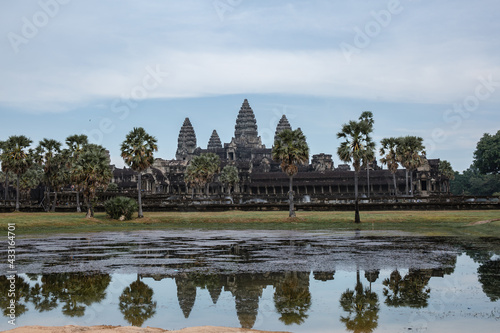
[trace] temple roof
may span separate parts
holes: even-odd
[[[257,138],[258,136],[256,120],[254,113],[249,104],[247,99],[245,99],[239,112],[237,118],[235,128],[235,139],[237,140],[244,136],[248,138]]]
[[[277,125],[274,138],[274,141],[276,141],[277,137],[278,134],[285,129],[287,129],[292,130],[291,126],[288,120],[285,115],[283,115]]]
[[[196,137],[194,129],[189,119],[190,118],[185,118],[184,122],[180,130],[178,141],[178,146],[176,154],[176,159],[181,159],[188,154],[191,154],[196,148]]]
[[[219,136],[216,130],[213,130],[213,131],[208,143],[207,149],[211,150],[212,149],[222,148],[222,144]]]

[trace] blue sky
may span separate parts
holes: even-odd
[[[189,117],[196,131],[199,146],[205,148],[213,128],[217,130],[223,142],[229,142],[234,134],[235,118],[244,98],[248,98],[255,113],[263,142],[270,148],[275,127],[282,114],[286,114],[293,128],[302,127],[313,154],[323,152],[333,154],[336,166],[340,162],[335,154],[339,142],[335,137],[343,123],[356,118],[367,109],[375,115],[375,141],[391,136],[416,135],[424,137],[429,157],[449,160],[457,171],[465,170],[471,163],[476,143],[484,133],[496,133],[500,128],[500,21],[497,16],[500,6],[497,0],[466,1],[458,0],[322,1],[196,0],[168,1],[25,0],[0,2],[0,141],[11,135],[26,134],[36,143],[45,137],[63,141],[68,135],[82,133],[109,149],[114,163],[122,166],[118,147],[132,127],[141,126],[158,138],[158,158],[174,158],[179,129],[185,117]]]

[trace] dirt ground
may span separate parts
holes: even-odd
[[[6,331],[4,332],[13,333],[47,333],[51,332],[58,333],[79,333],[83,332],[96,333],[161,333],[165,332],[174,333],[288,333],[286,332],[276,332],[262,331],[238,328],[216,327],[208,326],[185,328],[180,330],[170,331],[158,328],[152,328],[148,327],[144,328],[135,327],[109,326],[71,326],[50,326],[25,326]]]

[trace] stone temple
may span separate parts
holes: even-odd
[[[271,201],[285,198],[288,191],[288,178],[281,170],[278,162],[273,161],[271,155],[272,147],[266,147],[259,136],[257,122],[255,115],[247,99],[245,99],[236,117],[234,136],[229,143],[222,143],[217,131],[214,129],[205,148],[198,147],[196,133],[189,118],[185,119],[180,129],[175,160],[165,160],[157,157],[154,163],[142,176],[143,191],[151,193],[166,194],[175,196],[189,194],[191,190],[184,181],[184,172],[190,161],[195,156],[209,152],[217,154],[221,161],[221,169],[228,164],[238,167],[240,181],[234,188],[233,193],[247,199],[254,197],[262,198]],[[312,199],[323,200],[333,198],[354,196],[354,173],[348,165],[343,164],[335,168],[331,154],[320,153],[312,156],[310,164],[299,167],[299,172],[294,178],[294,192],[300,197],[307,196]],[[369,189],[366,169],[360,172],[359,185],[360,195],[386,196],[394,193],[392,174],[387,170],[380,169],[375,159],[369,166]],[[445,179],[438,173],[439,159],[430,159],[413,174],[415,194],[425,196],[443,193]],[[122,189],[137,189],[136,173],[127,168],[122,169],[114,168],[114,181]],[[405,193],[405,169],[399,169],[396,174],[399,193]],[[225,191],[217,178],[209,185],[209,194],[220,194]],[[293,128],[284,114],[277,124],[275,135],[285,129]]]

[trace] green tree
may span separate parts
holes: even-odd
[[[126,138],[121,145],[121,156],[127,165],[137,172],[138,177],[138,217],[142,218],[143,216],[141,194],[142,187],[141,182],[142,172],[152,165],[154,161],[154,152],[158,150],[156,138],[150,135],[141,127],[132,129],[126,137]]]
[[[67,156],[67,166],[69,170],[70,180],[76,191],[76,198],[77,212],[81,212],[80,201],[80,195],[81,185],[82,179],[78,177],[78,173],[75,172],[75,164],[83,150],[88,143],[88,137],[85,135],[75,135],[77,134],[66,137],[66,145],[69,147],[64,151]]]
[[[8,198],[8,192],[10,181],[11,179],[15,178],[15,175],[7,169],[6,164],[5,167],[5,173],[4,171],[0,171],[0,182],[3,183],[4,191],[4,200],[6,201]],[[4,166],[4,164],[2,164],[2,169]]]
[[[372,163],[375,159],[375,147],[373,144],[373,147],[368,147],[368,148],[365,152],[364,158],[363,159],[363,163],[366,167],[367,177],[367,197],[370,197],[370,163]],[[371,111],[364,111],[359,118],[359,121],[365,121],[371,128],[369,131],[370,133],[373,132],[373,127],[374,123],[373,114]],[[372,148],[374,149],[369,149]]]
[[[486,174],[500,174],[500,129],[495,135],[491,135],[486,132],[477,144],[476,149],[474,153],[474,160],[473,164],[481,173]]]
[[[4,182],[4,200],[6,201],[8,197],[9,180],[11,177],[11,173],[8,169],[8,163],[4,163],[3,160],[7,158],[6,154],[4,158],[4,154],[7,149],[7,142],[5,141],[0,141],[0,158],[2,174],[2,182]]]
[[[32,160],[27,149],[32,144],[32,140],[23,135],[19,136],[10,136],[9,138],[3,146],[2,159],[2,167],[4,163],[8,171],[10,171],[16,175],[16,205],[15,210],[19,211],[20,204],[19,200],[20,186],[20,179],[23,174],[26,173],[32,163]]]
[[[396,153],[397,151],[398,160],[401,164],[406,170],[406,195],[408,195],[410,190],[412,196],[414,195],[413,186],[413,171],[419,167],[423,165],[425,158],[425,148],[423,144],[423,139],[420,137],[412,136],[400,137],[398,143]],[[410,176],[410,189],[408,186],[408,173]]]
[[[54,192],[54,201],[50,205],[50,195],[47,194],[48,206],[47,208],[51,206],[50,211],[54,212],[57,204],[57,194],[60,187],[66,185],[68,180],[68,170],[66,167],[66,162],[65,157],[62,153],[61,148],[61,143],[55,140],[44,138],[39,144],[36,151],[37,156],[36,157],[37,161],[43,166],[44,172],[44,182],[46,186],[46,191],[53,190]]]
[[[237,167],[236,167],[232,165],[226,165],[222,170],[219,180],[227,189],[227,193],[230,194],[232,186],[233,188],[235,184],[239,182],[239,176]]]
[[[185,179],[186,183],[193,184],[201,188],[204,186],[206,187],[206,194],[208,197],[209,191],[209,184],[212,182],[215,175],[219,170],[220,166],[220,158],[216,154],[212,153],[206,153],[194,157],[190,162],[185,172]]]
[[[85,201],[87,208],[86,218],[92,218],[94,214],[93,204],[96,197],[96,192],[98,188],[107,186],[112,178],[112,173],[109,165],[110,161],[108,153],[101,145],[89,144],[84,147],[74,165],[74,169],[75,177],[81,180],[81,188],[83,192]]]
[[[43,168],[39,165],[35,163],[31,163],[31,165],[27,171],[21,176],[20,181],[20,188],[21,192],[25,193],[25,195],[29,195],[30,190],[37,188],[43,180]]]
[[[289,217],[294,217],[296,216],[294,208],[293,197],[293,177],[298,171],[298,166],[306,164],[309,160],[309,147],[306,141],[306,137],[302,132],[300,128],[294,130],[285,129],[276,135],[276,138],[272,150],[272,159],[280,163],[282,171],[288,175],[289,179],[289,189],[288,193],[289,199]]]
[[[397,152],[396,154],[398,143],[398,138],[392,137],[388,138],[381,139],[381,144],[380,153],[383,157],[379,160],[383,165],[387,165],[387,166],[393,177],[394,195],[398,194],[396,178],[396,173],[399,167]]]
[[[455,179],[455,173],[450,163],[446,160],[442,160],[439,164],[439,172],[444,183],[446,187],[446,191],[449,195],[450,191],[450,181]]]
[[[473,166],[470,168],[466,170],[461,174],[455,171],[454,179],[450,182],[451,193],[454,195],[470,195],[487,196],[500,191],[500,176],[493,174],[481,174],[478,169]]]
[[[355,171],[355,223],[360,223],[359,208],[358,185],[359,172],[361,167],[361,162],[367,157],[369,151],[374,151],[375,145],[370,136],[373,127],[368,122],[361,120],[360,122],[352,121],[342,126],[342,130],[337,134],[337,138],[344,140],[337,149],[337,153],[340,159],[341,160],[348,163],[352,163]]]

